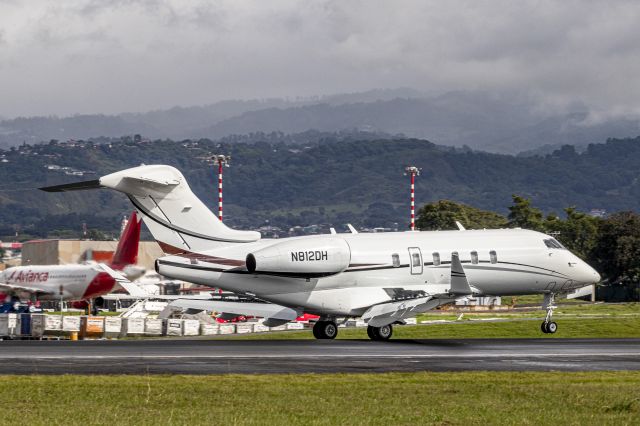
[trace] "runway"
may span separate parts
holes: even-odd
[[[0,374],[209,374],[232,373],[306,373],[416,371],[549,371],[640,370],[640,339],[471,339],[449,340],[392,340],[388,342],[373,342],[365,340],[337,340],[333,341],[299,340],[263,341],[237,340],[179,340],[67,341],[0,341]]]

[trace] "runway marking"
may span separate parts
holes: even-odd
[[[487,358],[491,359],[498,358],[507,358],[511,359],[526,358],[560,357],[565,358],[612,357],[640,356],[640,352],[619,352],[615,353],[603,352],[596,352],[584,354],[551,353],[531,354],[466,354],[462,355],[454,354],[442,354],[386,355],[353,354],[337,355],[319,355],[315,354],[311,355],[304,354],[294,355],[236,355],[232,354],[226,355],[105,355],[48,355],[6,356],[0,355],[0,359],[5,360],[10,359],[14,361],[40,359],[62,359],[79,360],[84,359],[91,360],[114,359],[231,359],[295,359],[302,358],[307,359],[350,358],[366,360],[371,359],[401,358],[408,359],[447,358]]]

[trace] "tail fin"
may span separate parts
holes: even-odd
[[[132,168],[101,177],[98,181],[60,185],[41,189],[48,192],[59,192],[100,187],[113,189],[126,194],[142,216],[145,223],[165,252],[174,253],[185,251],[199,251],[237,243],[245,243],[257,241],[260,237],[259,232],[233,230],[222,223],[192,192],[183,175],[174,167],[163,165],[150,165]]]
[[[134,265],[137,261],[139,244],[141,227],[141,223],[134,210],[130,217],[125,228],[122,233],[111,263],[111,267],[115,269],[120,270],[129,265]]]

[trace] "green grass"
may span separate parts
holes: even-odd
[[[545,334],[540,331],[540,325],[545,314],[543,310],[523,311],[465,312],[462,320],[451,323],[436,323],[413,326],[394,326],[394,338],[417,339],[437,338],[442,339],[467,338],[601,338],[605,337],[616,338],[640,338],[640,303],[628,303],[626,304],[596,304],[560,306],[553,316],[559,327],[556,334]],[[304,331],[296,331],[217,336],[212,338],[220,339],[275,340],[313,339],[310,329]],[[341,328],[338,335],[339,339],[368,339],[365,328]],[[431,313],[418,316],[418,320],[441,320],[454,321],[460,314],[444,311],[440,313]],[[492,322],[479,319],[497,318],[509,320]]]
[[[86,315],[86,312],[78,311],[64,311],[66,312],[58,311],[53,311],[49,312],[46,312],[47,314],[52,315],[60,315],[79,316]],[[117,316],[121,314],[121,312],[100,311],[99,313],[98,311],[98,316]]]
[[[627,317],[636,316],[640,317],[640,303],[628,303],[612,304],[602,303],[586,304],[560,304],[554,312],[554,318],[571,317],[602,316],[606,317],[629,316]],[[510,310],[487,310],[478,312],[472,311],[460,311],[448,309],[433,311],[418,316],[418,321],[429,320],[455,320],[463,312],[463,320],[467,320],[477,318],[493,318],[497,317],[502,318],[543,318],[546,312],[538,307],[529,307]]]
[[[175,424],[293,425],[374,425],[407,424],[468,425],[606,424],[638,424],[640,420],[640,372],[539,373],[489,372],[454,373],[317,374],[288,375],[150,376],[0,376],[0,397],[3,403],[1,424],[57,425],[131,424],[142,425]]]
[[[545,334],[540,331],[540,321],[528,320],[517,320],[502,322],[471,322],[471,321],[452,323],[409,326],[394,326],[393,339],[445,339],[468,338],[640,338],[640,318],[613,318],[591,319],[570,318],[572,319],[556,319],[558,330],[555,334]],[[269,340],[281,340],[314,339],[310,329],[309,330],[233,335],[213,336],[212,339]],[[368,339],[365,328],[340,328],[337,339]]]

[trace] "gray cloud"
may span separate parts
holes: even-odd
[[[471,89],[523,91],[539,97],[545,104],[562,107],[573,102],[583,102],[602,115],[640,114],[640,86],[635,81],[640,70],[637,24],[640,20],[640,6],[634,1],[453,1],[449,2],[409,0],[387,1],[273,0],[221,1],[151,0],[86,1],[0,0],[0,94],[0,116],[136,111],[181,105],[204,104],[223,99],[307,95],[407,86],[428,91]]]

